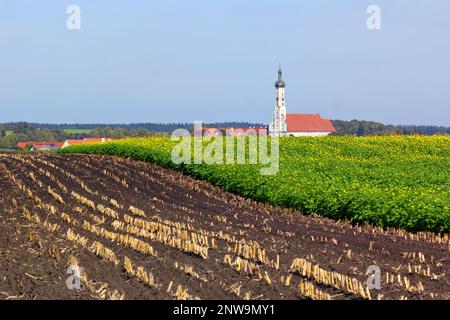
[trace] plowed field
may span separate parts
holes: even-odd
[[[107,156],[38,154],[18,155],[0,154],[0,298],[11,299],[294,299],[450,299],[450,244],[448,236],[429,233],[412,234],[402,230],[374,228],[370,226],[354,226],[344,221],[334,221],[313,215],[305,216],[298,212],[271,207],[223,191],[209,184],[152,164]],[[81,269],[81,290],[70,290],[66,285],[68,265],[77,266]],[[367,290],[367,267],[377,265],[381,271],[381,289]]]

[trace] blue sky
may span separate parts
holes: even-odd
[[[269,123],[273,112],[275,80],[278,62],[282,63],[286,83],[287,107],[288,113],[317,113],[333,119],[364,119],[396,124],[419,124],[450,125],[450,2],[446,0],[348,0],[344,1],[324,0],[245,0],[210,1],[206,0],[131,1],[81,0],[62,1],[0,0],[0,122],[10,121],[103,123],[132,122],[247,121]],[[81,7],[81,30],[69,31],[66,27],[66,9],[71,3]],[[381,7],[382,30],[368,31],[366,9],[371,3]]]

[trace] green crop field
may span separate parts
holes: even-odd
[[[284,207],[297,209],[305,213],[316,213],[335,219],[347,219],[357,223],[367,222],[385,227],[395,227],[413,231],[450,232],[450,136],[394,136],[372,137],[341,137],[335,136],[323,138],[282,138],[280,144],[280,167],[277,175],[265,176],[260,174],[259,165],[222,165],[190,164],[174,165],[171,160],[171,151],[176,143],[167,138],[139,138],[110,142],[102,144],[81,144],[61,150],[62,153],[90,153],[116,155],[155,163],[183,171],[201,179],[207,180],[229,191],[258,200]]]
[[[92,133],[93,130],[87,129],[64,129],[64,133],[69,134],[88,134]]]

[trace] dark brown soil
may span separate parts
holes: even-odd
[[[99,299],[103,298],[156,299],[194,298],[209,299],[307,299],[298,290],[299,281],[307,280],[334,299],[358,299],[360,296],[293,274],[290,266],[295,258],[303,258],[322,268],[355,278],[366,284],[366,269],[372,265],[380,266],[382,273],[381,290],[371,290],[371,298],[394,299],[450,299],[450,248],[448,236],[438,237],[432,234],[413,235],[401,230],[384,230],[367,226],[355,226],[343,221],[334,221],[317,216],[305,216],[298,212],[276,208],[227,193],[209,184],[151,164],[113,157],[42,154],[0,156],[0,299]],[[130,212],[129,206],[145,211],[146,221],[158,221],[167,227],[181,222],[186,233],[208,234],[209,247],[207,259],[143,235],[129,234],[150,244],[156,252],[156,256],[145,254],[92,233],[81,226],[84,220],[110,231],[126,235],[125,230],[116,230],[113,226],[114,219],[84,204],[73,195],[72,191],[95,203],[115,210],[119,215],[117,220],[122,221],[125,214],[139,219],[138,214]],[[236,244],[242,239],[255,242],[264,250],[270,264],[252,260],[260,271],[252,274],[237,270],[224,262],[225,255],[231,255],[233,262],[238,255],[235,251]],[[81,290],[69,290],[66,285],[68,261],[74,255],[88,280]],[[124,257],[154,276],[157,286],[149,285],[124,270]],[[117,265],[95,254],[88,248],[96,240],[112,251],[120,261]],[[88,245],[84,246],[67,239],[68,228],[88,239]],[[81,223],[69,223],[61,218],[63,213]],[[59,230],[50,231],[47,223],[58,224]],[[387,274],[395,278],[394,284],[385,282]],[[49,188],[60,197],[62,202],[49,192]],[[26,218],[28,212],[40,220]],[[291,282],[286,286],[286,278],[292,274]],[[115,200],[121,209],[111,203],[111,199]],[[54,212],[50,212],[49,205],[54,206]],[[217,246],[210,244],[213,238]],[[279,256],[279,268],[275,263]],[[418,290],[420,282],[424,290]],[[94,217],[103,217],[101,222]]]

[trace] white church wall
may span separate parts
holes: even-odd
[[[331,134],[331,132],[288,132],[287,134],[288,136],[301,137],[320,137],[327,136]]]

